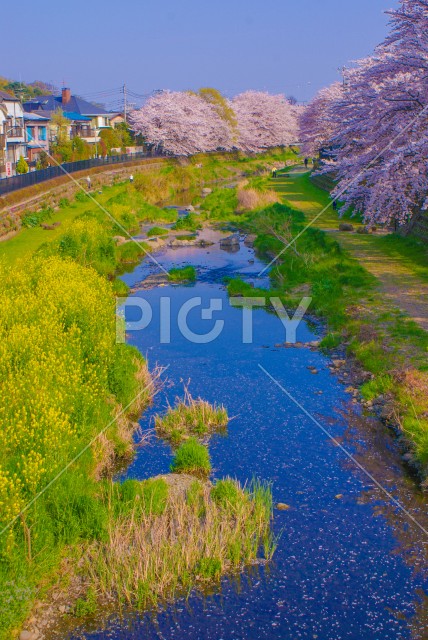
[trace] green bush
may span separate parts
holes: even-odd
[[[119,262],[128,263],[133,263],[138,262],[140,258],[146,255],[149,249],[148,245],[144,242],[140,242],[129,241],[118,246],[116,250],[116,255]]]
[[[179,218],[173,226],[173,229],[178,230],[184,230],[195,231],[201,227],[201,225],[194,214],[190,213],[180,218]]]
[[[22,217],[22,226],[29,228],[39,226],[51,218],[53,214],[53,208],[47,207],[35,212],[26,212]]]
[[[124,297],[122,298],[128,297],[130,291],[130,287],[122,280],[119,278],[115,278],[112,283],[113,290],[115,295],[119,297]]]
[[[78,202],[84,202],[88,200],[89,198],[89,196],[83,191],[79,189],[76,193],[75,196],[75,200]]]
[[[147,236],[150,237],[154,237],[163,235],[167,235],[169,232],[169,230],[161,227],[156,226],[151,228],[151,229],[147,231]]]
[[[16,165],[16,173],[19,174],[25,174],[29,172],[29,168],[28,164],[23,156],[21,156],[18,161]]]
[[[235,214],[238,207],[237,188],[217,188],[202,201],[200,210],[209,212],[209,219],[222,220],[228,219]]]
[[[211,463],[208,448],[201,444],[194,438],[188,438],[177,450],[173,461],[171,465],[171,471],[174,473],[186,473],[193,474],[197,476],[207,476],[211,471]]]
[[[192,282],[196,280],[196,269],[192,266],[188,266],[186,267],[178,268],[174,268],[169,271],[168,276],[170,281],[175,282],[181,282],[190,281]]]

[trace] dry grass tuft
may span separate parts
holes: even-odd
[[[156,515],[140,508],[140,500],[136,500],[134,510],[120,518],[112,517],[107,541],[98,541],[92,545],[85,561],[84,572],[89,575],[93,590],[104,600],[114,599],[125,605],[142,607],[168,600],[187,591],[192,587],[207,581],[217,581],[223,573],[241,569],[243,565],[256,562],[262,548],[264,560],[270,560],[275,547],[270,530],[270,522],[272,515],[272,501],[270,488],[256,483],[246,490],[233,480],[219,481],[215,487],[195,480],[188,486],[185,498],[169,491],[167,505],[163,512]]]
[[[254,188],[248,187],[246,182],[241,182],[239,185],[237,190],[238,206],[238,211],[249,211],[264,208],[270,205],[281,201],[279,194],[273,191],[261,191]]]
[[[229,420],[227,412],[223,405],[212,405],[200,398],[194,399],[186,387],[183,401],[177,397],[175,407],[169,406],[166,414],[162,416],[155,416],[155,427],[158,435],[174,444],[178,444],[184,440],[193,437],[202,437],[207,436],[216,431],[225,431]]]

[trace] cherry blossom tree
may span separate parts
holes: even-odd
[[[271,147],[289,145],[296,142],[298,133],[297,118],[298,109],[294,106],[282,95],[273,95],[263,92],[249,91],[236,96],[231,102],[236,115],[238,126],[238,132],[237,148],[247,152],[259,152]]]
[[[333,103],[332,114],[339,124],[337,161],[333,167],[339,182],[333,194],[345,202],[343,209],[353,208],[354,212],[361,212],[367,221],[385,223],[404,223],[419,209],[428,209],[428,0],[401,0],[399,9],[391,12],[390,33],[384,42],[377,47],[372,57],[362,60],[346,74],[346,89],[341,99]],[[323,168],[324,173],[332,168],[328,165]]]
[[[301,152],[308,156],[314,156],[323,147],[327,146],[337,134],[339,121],[335,116],[333,106],[343,97],[343,86],[339,81],[330,86],[319,91],[307,107],[302,110],[299,120],[299,125],[300,129],[299,138],[301,145]]]
[[[188,155],[220,149],[230,149],[232,144],[232,136],[228,123],[220,117],[215,107],[198,95],[190,92],[174,92],[166,91],[151,97],[143,107],[132,114],[131,125],[134,131],[143,135],[149,144],[167,154],[176,155]]]

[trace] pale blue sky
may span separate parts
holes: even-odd
[[[76,93],[87,95],[117,88],[125,82],[132,91],[141,94],[160,88],[178,90],[212,85],[231,95],[250,88],[295,95],[301,101],[307,100],[320,88],[339,78],[337,68],[352,60],[369,54],[386,33],[388,19],[382,11],[398,6],[398,0],[250,0],[100,0],[74,0],[65,4],[54,0],[20,0],[3,26],[1,75],[27,81],[42,79],[61,86],[64,81]],[[113,93],[104,100],[114,100],[120,98]]]

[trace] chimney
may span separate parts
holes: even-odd
[[[64,88],[66,87],[62,88],[62,104],[65,105],[69,103],[71,98],[71,93],[70,88]]]

